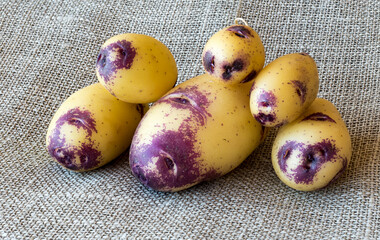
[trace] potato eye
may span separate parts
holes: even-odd
[[[319,116],[315,118],[315,120],[320,121],[326,121],[328,118],[325,116]]]
[[[85,163],[89,161],[89,159],[87,155],[81,155],[80,158],[81,163]]]
[[[61,148],[57,148],[55,149],[54,150],[54,156],[61,158],[64,158],[65,156],[65,155],[62,149]]]
[[[97,61],[98,64],[102,67],[104,67],[106,64],[106,56],[102,54],[99,54]]]
[[[297,88],[296,91],[297,95],[300,96],[302,95],[300,94],[302,94],[300,89]]]
[[[263,107],[269,107],[270,105],[269,101],[268,100],[264,100],[259,103],[259,105]]]
[[[321,121],[327,121],[335,123],[337,122],[327,115],[320,112],[316,112],[318,113],[314,113],[304,118],[302,121],[306,120]]]
[[[167,99],[170,101],[180,104],[180,105],[177,105],[177,107],[180,107],[181,104],[182,106],[187,108],[191,106],[197,109],[198,105],[191,97],[189,97],[184,93],[173,93],[169,95],[168,94]]]
[[[169,170],[172,169],[173,169],[174,165],[174,164],[173,160],[167,157],[166,158],[165,156],[164,161],[166,165]]]
[[[210,64],[211,71],[213,72],[215,68],[215,61],[214,57],[213,57]]]
[[[231,31],[232,32],[237,36],[240,38],[250,38],[248,37],[252,36],[250,31],[246,28],[243,26],[233,26],[229,28],[228,27],[227,31]]]
[[[173,101],[183,104],[189,104],[189,100],[185,98],[179,97],[175,98],[172,98]]]
[[[285,159],[287,159],[289,157],[290,153],[290,149],[287,149],[283,154],[282,158]]]
[[[97,60],[98,63],[102,58],[102,54],[99,54]]]
[[[307,162],[311,162],[315,161],[315,159],[312,153],[310,153],[308,154],[306,160],[307,158]]]
[[[80,124],[84,124],[84,123],[81,119],[77,118],[74,117],[74,118],[69,119],[68,122],[72,124],[79,125]]]
[[[241,38],[245,38],[245,36],[240,32],[235,32],[234,34],[237,36]]]

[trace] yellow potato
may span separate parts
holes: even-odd
[[[252,151],[258,146],[264,135],[264,128],[251,116],[248,105],[250,84],[242,84],[238,86],[231,85],[217,84],[207,73],[186,81],[173,89],[153,105],[141,121],[132,141],[130,152],[130,165],[133,173],[144,185],[160,191],[178,191],[192,186],[200,182],[213,179],[231,171],[247,158]]]
[[[159,41],[149,36],[138,34],[128,33],[115,36],[109,39],[103,44],[98,57],[96,65],[96,73],[99,81],[109,92],[120,100],[132,103],[147,103],[154,102],[168,91],[175,85],[177,78],[177,67],[173,56],[167,47]]]
[[[139,104],[132,104],[121,101],[112,96],[101,84],[97,83],[82,89],[74,93],[62,104],[53,117],[48,129],[46,139],[46,144],[48,151],[54,160],[69,170],[78,171],[88,171],[102,166],[117,157],[129,147],[135,130],[145,111],[146,106]]]
[[[267,127],[276,127],[290,122],[296,119],[313,102],[317,95],[319,86],[318,72],[316,64],[312,58],[308,54],[302,53],[295,53],[280,57],[266,66],[256,77],[251,90],[250,101],[250,108],[253,115],[261,124]]]
[[[204,48],[202,56],[202,62],[206,72],[219,81],[232,84],[245,83],[251,81],[262,68],[264,66],[265,58],[265,53],[263,45],[258,34],[253,29],[248,26],[242,25],[232,25],[221,30],[216,33],[209,39]]]
[[[336,180],[343,172],[347,167],[350,161],[352,153],[350,135],[338,111],[332,103],[323,99],[316,99],[308,109],[296,120],[280,128],[272,149],[272,163],[275,171],[279,178],[287,185],[295,189],[305,191],[311,191],[322,188]]]

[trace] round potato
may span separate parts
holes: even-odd
[[[272,163],[275,171],[279,178],[287,185],[295,189],[305,191],[310,191],[322,188],[335,181],[341,175],[348,165],[352,155],[351,140],[347,129],[338,111],[332,103],[323,99],[316,99],[308,109],[296,120],[280,128],[278,134],[275,139],[272,151]]]
[[[96,73],[99,81],[109,92],[120,100],[132,103],[148,103],[153,102],[162,96],[175,85],[177,78],[177,67],[173,56],[167,47],[159,41],[149,36],[140,34],[127,33],[115,36],[109,39],[103,44],[98,57],[96,65]]]
[[[102,166],[117,157],[129,147],[135,130],[147,107],[141,104],[133,104],[124,102],[119,100],[113,96],[99,83],[81,89],[74,93],[62,104],[53,117],[48,129],[46,139],[46,144],[48,151],[55,161],[67,169],[75,171],[88,171]]]
[[[295,53],[280,57],[269,64],[258,74],[253,83],[250,96],[250,108],[252,113],[256,120],[266,127],[273,127],[280,126],[293,121],[313,102],[317,95],[319,86],[318,72],[316,64],[312,58],[308,54],[302,53]]]
[[[141,121],[132,141],[130,152],[130,165],[133,173],[143,184],[156,190],[165,191],[178,191],[192,186],[200,182],[213,179],[227,173],[236,167],[247,158],[252,151],[259,145],[266,131],[251,115],[248,106],[250,83],[237,86],[232,85],[216,84],[207,73],[189,80],[177,86],[153,105]]]
[[[248,26],[242,25],[232,25],[221,30],[216,33],[209,39],[204,48],[202,56],[202,62],[206,72],[216,79],[225,83],[237,84],[251,81],[262,68],[264,66],[265,58],[265,54],[264,47],[258,34],[253,29]]]

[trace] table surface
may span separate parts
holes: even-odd
[[[380,239],[380,153],[379,146],[380,138],[379,23],[380,1],[218,1],[214,0],[170,1],[117,1],[113,2],[87,1],[4,1],[0,2],[0,60],[0,239],[94,239],[153,238],[194,239],[312,239]],[[273,170],[270,158],[271,147],[277,130],[273,128],[267,139],[237,168],[225,176],[176,193],[161,193],[146,188],[133,177],[129,168],[127,154],[96,170],[84,173],[75,173],[64,169],[51,160],[45,148],[45,138],[47,127],[54,113],[65,99],[77,90],[96,82],[95,63],[100,47],[105,40],[114,35],[127,32],[140,33],[152,36],[166,44],[175,57],[179,72],[178,83],[204,73],[201,63],[202,49],[209,38],[218,30],[232,24],[236,17],[244,18],[259,34],[265,47],[266,64],[283,55],[296,52],[307,52],[316,60],[320,79],[320,91],[318,96],[329,100],[336,105],[348,127],[352,140],[353,154],[350,164],[340,179],[329,187],[315,192],[299,192],[288,187],[279,180]]]

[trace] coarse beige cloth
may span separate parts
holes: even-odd
[[[171,1],[167,0],[125,1],[40,1],[36,0],[24,1],[0,0],[0,239],[380,239],[380,152],[379,148],[380,138],[380,44],[379,39],[380,1],[331,0],[317,1],[233,1],[209,0]],[[175,57],[179,71],[179,83],[202,73],[201,54],[204,44],[216,31],[233,23],[236,17],[242,17],[260,34],[266,50],[266,64],[285,53],[308,52],[317,62],[320,79],[320,97],[326,98],[335,104],[343,116],[352,138],[353,156],[348,168],[337,182],[325,189],[314,192],[298,192],[286,186],[277,178],[271,165],[270,154],[275,131],[271,132],[267,140],[239,167],[224,177],[175,193],[162,193],[147,189],[132,176],[126,155],[97,170],[85,173],[75,173],[65,170],[51,160],[44,146],[47,127],[54,113],[65,99],[76,90],[96,82],[95,63],[100,47],[105,40],[114,35],[127,32],[141,33],[152,36],[166,44]]]

